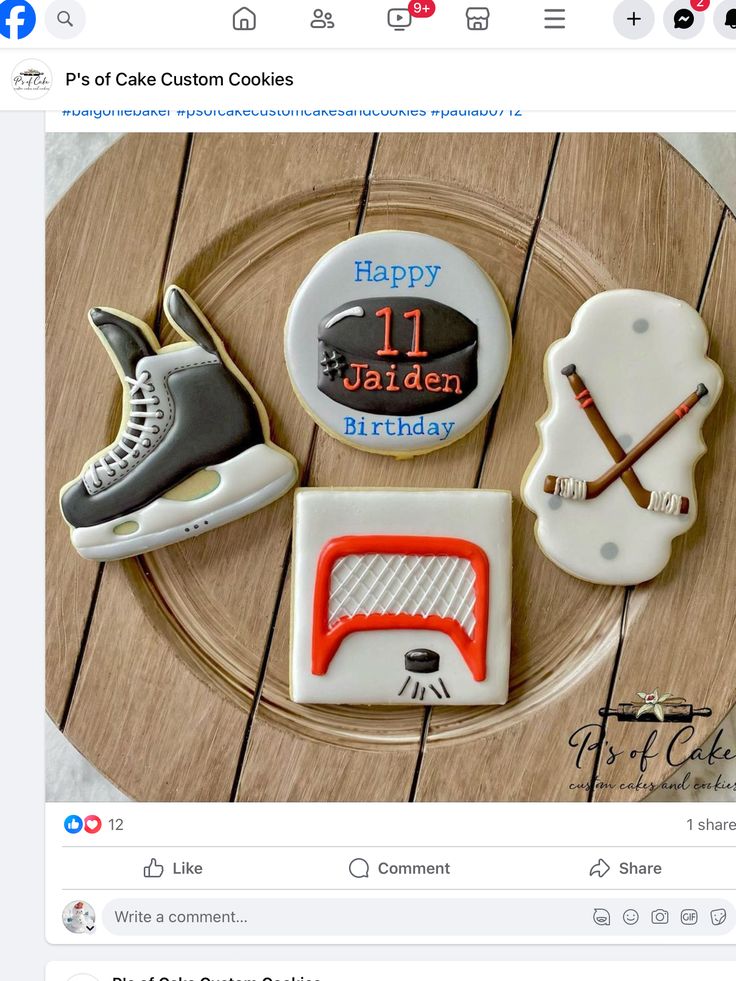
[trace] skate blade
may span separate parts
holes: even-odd
[[[288,491],[296,482],[298,475],[296,463],[289,454],[271,445],[259,444],[230,460],[199,472],[170,492],[143,508],[96,526],[73,529],[71,535],[72,543],[82,557],[100,561],[117,560],[137,555],[200,535],[270,504]],[[192,493],[194,487],[200,488],[198,494]],[[200,474],[217,476],[202,478]]]

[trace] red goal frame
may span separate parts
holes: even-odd
[[[487,555],[480,546],[464,539],[446,537],[391,535],[348,535],[329,540],[319,555],[316,572],[313,608],[312,641],[312,674],[325,675],[343,639],[354,632],[412,628],[437,630],[450,637],[463,657],[475,681],[482,682],[486,680],[490,589],[490,565]],[[329,612],[332,571],[338,560],[351,555],[363,555],[372,553],[390,555],[459,557],[469,561],[475,575],[474,627],[471,635],[453,618],[434,614],[390,613],[357,614],[342,617],[330,627]]]

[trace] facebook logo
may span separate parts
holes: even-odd
[[[36,13],[30,3],[14,0],[4,0],[0,5],[0,34],[10,40],[21,40],[27,37],[34,29],[36,22]]]

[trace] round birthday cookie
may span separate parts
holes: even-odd
[[[543,552],[561,568],[579,578],[601,584],[634,585],[655,577],[668,563],[673,539],[692,527],[698,514],[693,468],[706,449],[701,430],[722,389],[723,377],[719,367],[707,357],[708,333],[700,315],[686,303],[666,295],[636,290],[604,292],[587,301],[576,314],[569,335],[552,345],[545,358],[545,380],[549,396],[548,412],[538,423],[540,446],[523,480],[523,501],[536,515],[536,537]]]
[[[342,441],[365,451],[404,457],[440,449],[463,437],[486,415],[501,391],[511,355],[511,330],[506,306],[493,282],[474,260],[454,245],[426,234],[400,231],[381,231],[360,235],[338,245],[319,260],[302,283],[288,313],[285,340],[286,363],[294,389],[303,406],[321,427]]]

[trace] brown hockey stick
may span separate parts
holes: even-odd
[[[598,408],[589,390],[578,373],[575,363],[561,369],[561,373],[566,376],[577,401],[614,461],[620,463],[626,456],[626,452],[616,439]],[[628,469],[620,476],[623,482],[638,505],[645,509],[656,509],[652,505],[671,502],[675,495],[660,492],[654,493],[642,485],[633,469]],[[689,511],[689,499],[685,496],[679,496],[679,513],[686,515]]]
[[[695,390],[617,463],[596,480],[586,482],[582,480],[548,475],[545,480],[544,490],[548,493],[579,500],[584,499],[594,499],[601,494],[627,471],[643,456],[686,415],[695,404],[708,393],[707,387],[701,382]],[[671,514],[679,513],[679,495],[668,495],[672,499],[656,509]],[[650,505],[651,510],[655,509]]]

